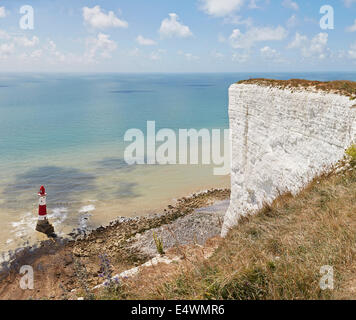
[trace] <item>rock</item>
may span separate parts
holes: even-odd
[[[67,255],[65,256],[64,257],[64,265],[67,266],[73,263],[73,258],[71,256]]]
[[[54,227],[49,223],[47,219],[43,220],[39,220],[37,223],[36,227],[36,231],[46,234],[48,236],[52,236],[50,235],[54,234]]]
[[[76,248],[73,250],[73,254],[78,257],[87,257],[90,255],[87,252],[82,249],[78,248]]]

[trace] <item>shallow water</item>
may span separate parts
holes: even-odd
[[[105,224],[118,216],[140,215],[159,210],[170,203],[172,199],[213,187],[229,187],[229,176],[214,176],[212,166],[159,165],[129,166],[123,161],[125,145],[123,137],[127,129],[136,128],[146,131],[146,121],[156,120],[156,130],[163,128],[179,129],[228,128],[228,88],[233,82],[251,77],[302,78],[321,80],[346,79],[356,80],[356,74],[333,74],[152,74],[100,74],[96,75],[86,74],[0,74],[0,252],[43,239],[34,229],[37,216],[37,191],[42,184],[47,187],[49,216],[59,234],[66,235],[76,227],[89,228]]]

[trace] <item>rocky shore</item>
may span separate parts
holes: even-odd
[[[219,234],[224,214],[229,203],[230,189],[212,189],[180,199],[160,213],[135,218],[120,217],[105,227],[100,227],[85,234],[78,232],[71,233],[71,238],[43,241],[39,246],[24,248],[15,254],[9,264],[3,265],[0,274],[0,299],[37,299],[41,298],[62,299],[68,296],[74,290],[95,286],[103,282],[101,275],[105,266],[104,259],[110,266],[110,272],[116,274],[145,263],[157,255],[157,249],[153,234],[162,241],[163,249],[167,250],[175,246],[195,243],[203,245],[206,240]],[[35,286],[34,290],[22,290],[19,286],[20,277],[19,270],[22,265],[30,265],[34,268]]]

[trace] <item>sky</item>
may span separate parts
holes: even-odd
[[[224,72],[271,72],[356,71],[356,0],[161,0],[97,0],[93,1],[73,0],[0,0],[0,72]]]

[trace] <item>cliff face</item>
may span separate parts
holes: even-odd
[[[316,90],[312,88],[287,88],[249,83],[233,84],[229,90],[229,112],[232,143],[231,194],[231,201],[229,209],[226,214],[222,231],[224,237],[230,228],[238,223],[240,217],[253,212],[261,208],[265,202],[271,202],[281,193],[289,191],[295,194],[316,175],[326,168],[343,158],[346,148],[356,139],[356,115],[355,100],[351,100],[349,96]]]

